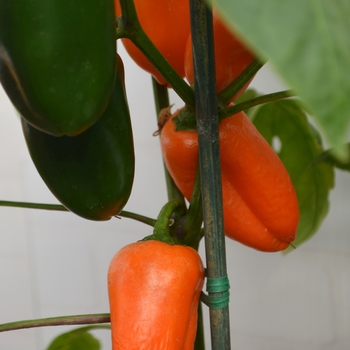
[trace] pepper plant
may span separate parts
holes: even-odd
[[[109,286],[111,314],[76,316],[24,321],[0,325],[0,331],[51,325],[74,324],[88,325],[58,336],[47,348],[53,350],[65,346],[72,348],[98,349],[99,345],[89,330],[110,327],[102,324],[111,322],[113,350],[146,344],[138,327],[147,330],[149,348],[204,349],[201,302],[210,307],[212,349],[230,349],[230,331],[228,319],[229,287],[225,257],[225,235],[256,250],[291,252],[316,233],[328,211],[328,195],[333,186],[334,167],[350,170],[348,135],[350,121],[349,80],[344,72],[350,71],[350,47],[348,41],[350,5],[340,0],[328,2],[297,1],[219,0],[206,2],[198,0],[167,2],[136,0],[108,0],[101,6],[62,2],[60,11],[48,11],[53,2],[0,1],[0,76],[1,84],[21,116],[23,131],[31,157],[43,180],[62,205],[24,203],[1,201],[1,205],[67,211],[86,219],[101,221],[117,216],[134,219],[153,227],[153,233],[132,247],[150,247],[161,263],[162,246],[188,252],[200,262],[197,250],[204,237],[206,254],[206,283],[208,294],[202,293],[198,303],[204,276],[203,266],[197,264],[197,277],[191,277],[191,287],[185,283],[161,284],[175,271],[153,270],[153,264],[137,268],[137,263],[131,259],[131,246],[125,248],[127,256],[121,263],[111,264]],[[134,170],[133,138],[124,81],[123,63],[115,49],[115,43],[124,45],[135,62],[152,75],[160,138],[165,165],[168,199],[156,220],[123,210],[132,189]],[[291,89],[264,95],[246,88],[259,70],[268,60]],[[154,294],[159,300],[166,294],[160,286],[174,296],[171,312],[177,313],[178,323],[167,323],[154,310]],[[150,323],[134,314],[126,323],[127,311],[117,313],[118,302],[132,305],[134,300],[137,312],[144,310],[158,317],[146,317]],[[172,114],[168,92],[171,88],[184,102],[184,110]],[[72,30],[67,24],[81,17],[86,28],[93,28],[94,36],[88,35],[78,27]],[[131,264],[137,280],[125,275],[132,287],[123,284],[123,264]],[[144,281],[139,288],[148,288],[144,294],[124,293]],[[177,329],[181,336],[164,337],[175,328],[174,324],[187,326]],[[271,146],[277,137],[282,146],[276,153]],[[237,132],[225,134],[224,125]],[[179,302],[177,293],[188,297]],[[194,151],[186,149],[189,139]],[[183,140],[174,142],[180,134]],[[32,52],[39,44],[40,50]]]

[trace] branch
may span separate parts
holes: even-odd
[[[81,315],[67,316],[47,318],[30,320],[26,320],[9,323],[4,324],[0,324],[0,332],[15,330],[30,328],[39,327],[53,326],[74,325],[91,324],[95,324],[110,323],[110,314],[106,313],[107,314],[95,314]]]
[[[64,211],[69,212],[69,210],[62,205],[58,204],[54,204],[32,203],[25,202],[7,201],[0,201],[0,206],[15,207],[20,208],[39,209],[43,210]],[[142,215],[126,211],[122,211],[115,217],[123,217],[135,220],[151,226],[153,227],[157,220]]]

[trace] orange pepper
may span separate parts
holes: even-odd
[[[275,152],[261,135],[243,111],[221,121],[219,128],[224,220],[224,227],[226,236],[258,250],[271,252],[283,250],[295,239],[299,218],[299,211],[296,193],[289,175],[283,164]],[[164,160],[169,172],[179,189],[189,201],[194,187],[198,156],[198,137],[196,131],[176,131],[173,119],[177,114],[176,113],[166,121],[161,131],[161,147]]]
[[[118,252],[111,261],[108,273],[108,285],[112,334],[112,350],[119,350],[159,349],[166,350],[193,350],[196,335],[198,311],[198,304],[204,280],[204,270],[202,262],[198,254],[193,248],[177,245],[172,245],[154,240],[147,240],[127,245]]]
[[[190,19],[189,4],[188,0],[161,0],[134,0],[134,3],[139,21],[146,34],[157,48],[181,77],[185,77],[184,66],[184,57],[186,44],[190,31]],[[122,39],[123,45],[133,60],[143,69],[153,75],[156,80],[162,85],[167,83],[156,69],[133,43],[128,39]],[[116,13],[117,17],[121,15],[121,10],[119,0],[115,0]]]

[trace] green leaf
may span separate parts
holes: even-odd
[[[296,239],[293,243],[294,246],[298,246],[315,234],[326,216],[329,208],[329,194],[334,185],[334,170],[331,164],[322,161],[314,162],[323,153],[323,149],[319,137],[315,135],[316,131],[309,123],[305,114],[296,101],[290,100],[284,100],[267,104],[261,107],[257,112],[253,121],[258,130],[275,149],[290,175],[296,191],[298,199],[300,211],[300,220]]]
[[[66,333],[60,335],[52,341],[47,350],[100,350],[100,343],[97,339],[87,332],[91,327],[82,327]]]
[[[350,41],[349,37],[350,29],[350,1],[346,0],[239,0],[210,0],[228,22],[263,59],[268,59],[271,64],[290,87],[295,90],[307,107],[311,111],[330,145],[345,156],[346,152],[342,146],[346,142],[350,127]]]

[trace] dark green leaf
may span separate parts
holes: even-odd
[[[297,93],[312,112],[330,144],[345,153],[343,146],[349,134],[350,122],[350,41],[349,37],[350,29],[350,0],[316,0],[312,1],[304,0],[211,0],[222,15],[243,37],[262,58],[267,59],[286,82]]]
[[[297,193],[300,210],[300,219],[297,238],[292,245],[297,246],[310,238],[318,229],[328,212],[329,207],[329,203],[328,199],[330,190],[334,187],[334,171],[333,166],[325,162],[314,162],[323,153],[323,149],[319,141],[319,137],[315,137],[316,130],[311,127],[304,112],[296,102],[292,100],[284,100],[264,105],[258,110],[253,121],[260,132],[270,144],[274,147],[289,173],[293,182]]]
[[[100,343],[97,339],[87,332],[88,327],[83,327],[60,335],[52,341],[47,350],[100,350]]]

